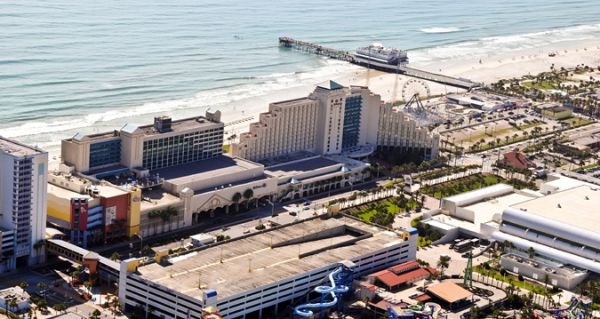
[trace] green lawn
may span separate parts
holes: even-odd
[[[549,81],[543,81],[539,82],[527,81],[528,82],[523,82],[522,81],[521,86],[528,88],[543,90],[559,89],[559,83],[557,83]]]
[[[559,121],[565,123],[566,123],[572,127],[577,127],[584,126],[595,122],[584,118],[576,117],[575,116],[570,118]]]
[[[543,285],[528,281],[527,280],[519,281],[517,276],[511,274],[507,274],[503,277],[500,272],[494,269],[484,269],[481,265],[473,266],[473,271],[477,272],[481,274],[509,284],[512,280],[513,285],[519,288],[534,292],[534,293],[542,295],[546,292],[546,290]]]
[[[373,209],[371,210],[364,210],[357,214],[357,216],[355,216],[365,221],[370,222],[372,217],[375,215],[376,211],[377,210]]]
[[[406,203],[405,208],[399,206],[391,199],[386,199],[375,202],[364,206],[360,209],[350,209],[348,213],[353,216],[357,217],[366,222],[375,223],[372,219],[377,213],[376,207],[382,204],[385,208],[385,212],[389,214],[394,215],[403,212],[407,209],[411,210],[417,207],[418,203],[410,198],[406,198]]]
[[[571,171],[576,171],[588,169],[594,168],[600,166],[598,163],[594,163],[587,165],[576,168]]]
[[[502,178],[494,175],[482,175],[478,174],[440,184],[422,187],[422,192],[426,194],[439,199],[450,196],[497,184],[504,181]]]

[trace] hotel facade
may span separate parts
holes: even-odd
[[[273,103],[269,105],[269,112],[260,114],[258,122],[250,124],[249,132],[240,134],[238,143],[232,144],[232,154],[253,161],[259,161],[280,157],[295,152],[306,151],[321,155],[342,154],[352,156],[353,153],[364,155],[356,150],[369,145],[372,153],[377,147],[398,148],[407,151],[421,151],[425,159],[436,158],[439,151],[439,135],[431,132],[425,127],[421,127],[405,113],[389,104],[383,102],[380,96],[373,93],[366,87],[355,86],[345,87],[331,80],[319,86],[307,97]]]
[[[6,271],[29,265],[35,264],[44,261],[45,253],[41,244],[45,237],[46,219],[47,171],[48,156],[46,152],[35,147],[28,146],[12,140],[0,138],[0,230],[1,234],[0,263],[0,271]]]

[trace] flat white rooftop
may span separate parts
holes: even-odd
[[[56,196],[56,197],[64,199],[69,200],[73,198],[86,199],[91,199],[92,197],[87,194],[81,194],[77,192],[61,187],[48,183],[47,190],[49,195],[50,194]]]
[[[0,150],[5,153],[15,156],[19,157],[35,155],[45,153],[44,151],[35,147],[29,146],[16,141],[5,138],[0,136]]]
[[[473,212],[474,220],[473,222],[453,216],[449,216],[444,214],[434,215],[431,220],[426,223],[437,228],[444,229],[458,228],[476,233],[480,232],[481,224],[485,224],[495,220],[492,218],[497,214],[500,216],[505,208],[515,204],[531,200],[534,196],[530,194],[516,193],[509,193],[509,194],[483,201],[470,205],[461,207],[465,209]]]
[[[495,214],[501,214],[505,208],[516,204],[531,200],[533,197],[524,195],[519,193],[512,193],[507,195],[498,197],[485,201],[484,201],[471,205],[463,207],[474,212],[475,220],[475,224],[479,224],[488,222],[492,220]]]
[[[446,201],[454,202],[459,206],[467,205],[474,202],[488,198],[497,196],[508,193],[510,193],[515,189],[511,186],[506,184],[498,184],[471,191],[448,197],[443,199]]]
[[[171,265],[165,266],[155,263],[139,267],[138,271],[143,278],[190,296],[200,299],[204,289],[216,289],[220,299],[225,298],[305,273],[309,271],[361,256],[367,253],[382,249],[402,240],[396,233],[346,217],[325,219],[316,218],[232,241],[170,259]]]
[[[546,189],[551,188],[555,191],[559,191],[558,192],[573,188],[582,186],[586,186],[593,187],[594,185],[590,183],[573,178],[561,175],[562,174],[551,174],[548,179],[555,179],[548,182],[544,183],[544,187],[541,189]]]
[[[600,192],[599,187],[590,187],[585,185],[559,192],[536,199],[513,205],[514,208],[527,210],[527,214],[530,214],[545,218],[600,234]]]
[[[262,168],[261,164],[255,163],[241,158],[225,155],[221,155],[215,158],[202,160],[191,163],[154,170],[153,173],[157,173],[163,178],[169,182],[176,185],[183,185],[200,180],[207,181],[225,175],[232,175],[253,169]]]

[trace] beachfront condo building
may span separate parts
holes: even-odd
[[[25,145],[9,139],[0,138],[0,229],[1,235],[0,258],[0,271],[7,271],[20,267],[35,264],[43,261],[44,255],[42,241],[44,240],[46,224],[47,168],[48,154],[44,151],[35,147]]]
[[[232,155],[260,162],[304,151],[322,155],[345,154],[351,157],[357,153],[361,158],[369,154],[364,147],[373,151],[378,147],[399,148],[404,151],[421,151],[424,158],[435,158],[438,152],[439,136],[420,126],[404,112],[382,101],[380,96],[373,93],[367,87],[357,86],[345,87],[331,80],[319,86],[307,97],[271,103],[268,112],[260,114],[258,122],[250,124],[249,131],[240,135],[238,143],[232,144]]]

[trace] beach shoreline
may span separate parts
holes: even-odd
[[[570,41],[533,49],[514,50],[511,53],[480,58],[445,61],[423,65],[410,65],[432,72],[437,72],[447,75],[465,78],[486,84],[502,79],[518,77],[550,70],[552,63],[557,68],[563,67],[568,68],[583,64],[596,67],[600,65],[600,41]],[[223,123],[237,123],[226,127],[225,144],[231,143],[227,137],[247,131],[250,123],[258,121],[259,114],[268,111],[269,103],[306,96],[320,83],[331,80],[347,86],[351,85],[368,86],[375,94],[379,94],[385,102],[389,102],[402,100],[402,88],[411,77],[371,70],[337,61],[339,65],[336,69],[336,75],[324,77],[315,83],[305,84],[289,83],[289,87],[271,91],[259,95],[237,100],[220,106],[210,106],[210,111],[221,110]],[[202,115],[207,108],[194,107],[147,114],[135,118],[135,123],[144,124],[150,123],[152,117],[161,114],[167,114],[175,119]],[[423,80],[417,80],[426,83],[430,90],[429,95],[464,92],[464,90]],[[60,160],[60,140],[58,143],[46,146],[51,161],[55,166]],[[122,118],[114,122],[114,129],[118,129],[123,123]],[[549,52],[556,52],[557,56],[549,57]],[[101,123],[102,127],[109,127],[111,123]],[[210,105],[210,101],[206,101],[206,105]]]

